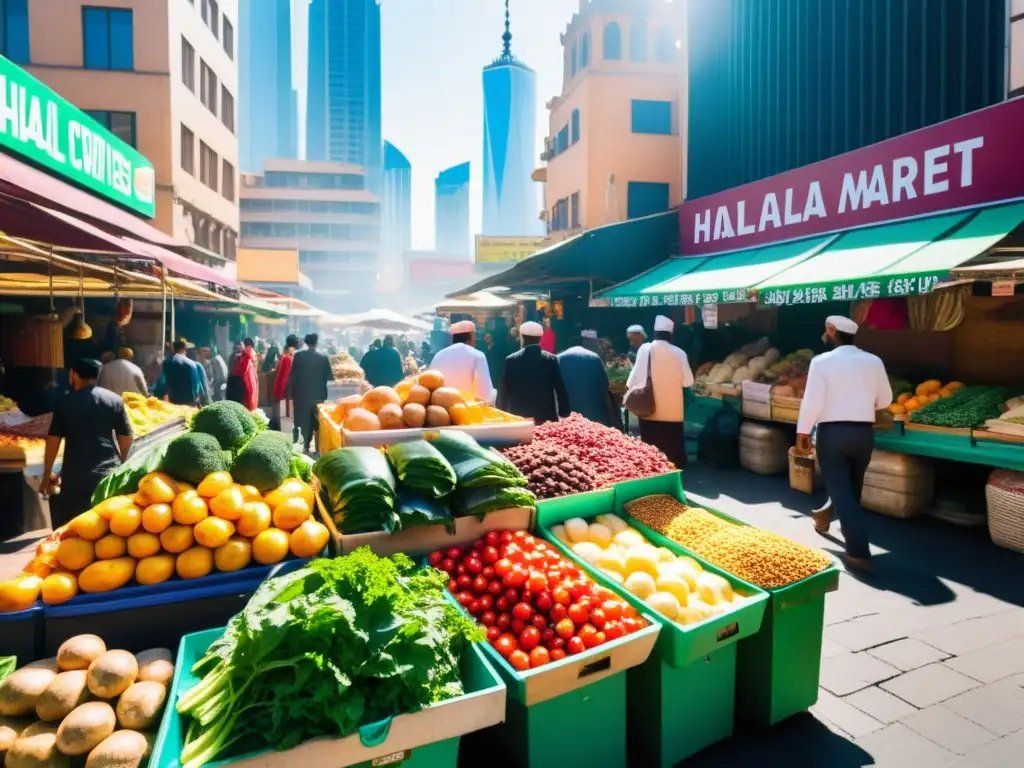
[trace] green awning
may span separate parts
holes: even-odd
[[[847,301],[894,296],[916,295],[930,291],[938,281],[935,271],[929,269],[927,263],[914,260],[919,270],[912,281],[897,278],[890,270],[896,265],[916,255],[963,223],[971,214],[957,213],[850,231],[846,233],[816,255],[759,283],[756,287],[759,303],[771,306],[815,304],[831,301]],[[962,258],[971,258],[975,253]]]
[[[835,239],[831,236],[804,240],[706,258],[694,257],[672,259],[648,272],[598,294],[597,298],[606,300],[611,307],[680,306],[747,302],[749,289],[761,282],[812,257]]]

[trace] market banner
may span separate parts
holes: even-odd
[[[746,288],[738,289],[690,291],[620,296],[610,296],[604,299],[606,303],[598,305],[592,301],[590,306],[607,306],[621,308],[669,307],[714,305],[726,303],[738,303],[751,301]]]
[[[1024,134],[1024,96],[763,180],[683,203],[679,210],[681,253],[686,256],[720,253],[882,223],[1024,198],[1024,153],[1021,149],[1021,138]]]
[[[526,260],[545,248],[549,243],[545,237],[497,237],[479,235],[475,236],[475,263],[515,263]]]
[[[769,289],[758,293],[758,303],[767,306],[779,306],[817,304],[833,301],[856,301],[867,299],[902,297],[924,295],[935,289],[939,283],[949,279],[949,271],[923,275],[887,276],[883,279],[868,277],[838,282],[813,284],[782,288]]]

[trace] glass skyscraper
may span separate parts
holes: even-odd
[[[470,220],[470,163],[466,162],[442,171],[435,179],[435,251],[448,255],[471,255]]]
[[[382,166],[381,67],[381,26],[380,7],[377,0],[311,0],[309,11],[306,153],[307,160],[352,163],[366,168],[369,189],[380,191]]]
[[[399,285],[401,281],[403,253],[411,249],[412,207],[411,164],[404,154],[394,145],[385,140],[383,159],[381,236],[382,240],[382,261],[380,273],[387,278],[381,280],[382,286]]]
[[[543,234],[543,225],[539,218],[538,190],[530,177],[538,157],[536,142],[536,73],[512,55],[509,10],[506,0],[504,43],[502,55],[483,69],[484,114],[483,211],[482,234],[493,236],[526,236]]]
[[[292,75],[292,45],[291,0],[240,0],[238,8],[239,41],[238,45],[239,67],[238,120],[239,150],[239,164],[241,172],[260,173],[265,159],[296,159],[298,151],[297,120],[297,95],[293,88]]]

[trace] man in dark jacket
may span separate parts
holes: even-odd
[[[562,377],[558,360],[555,356],[542,350],[539,345],[544,330],[537,322],[527,322],[519,328],[523,348],[506,358],[497,401],[498,408],[525,418],[532,418],[538,424],[567,417],[571,412],[569,399]]]
[[[588,419],[610,427],[616,422],[613,402],[610,394],[608,377],[601,357],[591,348],[597,344],[596,332],[584,330],[583,345],[571,347],[557,355],[562,377],[574,410]]]
[[[198,400],[196,363],[186,356],[187,343],[180,339],[174,342],[172,356],[165,361],[162,368],[166,397],[172,404],[194,406]]]
[[[301,430],[305,451],[309,453],[312,436],[317,428],[317,405],[327,400],[327,385],[333,378],[329,358],[317,349],[318,341],[318,334],[310,334],[305,337],[306,348],[295,353],[287,386],[287,397],[294,402],[294,426]]]

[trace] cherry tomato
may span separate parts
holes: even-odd
[[[519,650],[514,650],[508,657],[509,664],[517,671],[524,671],[530,668],[530,660],[528,655],[525,651]]]
[[[564,648],[566,644],[566,640],[560,637],[556,636],[549,642],[545,645],[551,650]]]
[[[554,623],[566,618],[568,614],[568,610],[565,605],[558,604],[554,604],[548,613],[550,621]]]
[[[430,553],[428,557],[428,561],[431,566],[437,566],[444,558],[444,554],[439,551],[435,551]]]
[[[495,563],[500,559],[498,551],[494,546],[486,546],[481,553],[481,560],[486,564],[491,564]]]
[[[575,633],[575,624],[568,618],[558,621],[554,628],[557,635],[562,638],[567,640],[573,637]]]
[[[453,594],[456,594],[459,590],[457,581],[454,579],[450,579],[448,583],[448,591]]]
[[[495,578],[495,574],[494,569],[492,565],[486,565],[481,572],[482,576],[489,580],[493,580]]]
[[[597,632],[595,628],[591,625],[587,624],[580,629],[577,636],[584,644],[588,648],[594,647],[597,644],[595,640]]]
[[[572,598],[570,592],[566,589],[562,587],[559,587],[552,591],[552,599],[557,604],[567,607],[572,603]]]
[[[528,625],[519,636],[519,647],[527,651],[531,650],[539,645],[541,638],[541,632],[535,627]]]
[[[563,575],[561,571],[557,569],[549,569],[546,575],[550,586],[551,585],[556,585],[560,583],[563,579]]]
[[[499,613],[497,620],[496,625],[503,630],[505,630],[509,628],[511,624],[511,620],[510,616],[506,613]]]
[[[541,641],[546,645],[553,641],[556,637],[555,630],[551,627],[547,627],[541,631]]]
[[[539,611],[547,612],[551,610],[553,603],[550,593],[546,591],[543,591],[535,596],[534,601],[535,608]]]
[[[530,590],[524,587],[520,592],[520,602],[524,602],[532,604],[533,599],[535,595]]]
[[[501,631],[499,627],[495,626],[489,626],[487,629],[487,640],[492,644],[501,636]]]
[[[608,641],[607,640],[606,634],[602,631],[596,631],[594,635],[594,644],[595,646],[603,644]]]
[[[637,618],[626,618],[621,621],[627,635],[637,631],[643,627],[643,623]]]
[[[593,606],[593,601],[589,596],[584,595],[577,601],[579,605],[589,612]]]
[[[589,617],[590,621],[599,631],[604,628],[608,620],[602,608],[595,608],[590,611]]]
[[[512,561],[506,558],[502,558],[495,562],[494,566],[495,574],[498,576],[503,577],[512,570],[513,566]]]
[[[531,571],[527,581],[528,587],[532,592],[539,593],[547,589],[547,579],[545,575],[538,571]]]
[[[509,588],[510,589],[506,589],[504,595],[507,601],[512,605],[516,604],[519,600],[519,594],[517,590]]]
[[[443,559],[439,565],[441,570],[445,571],[449,574],[454,574],[456,566],[453,560],[449,559]]]
[[[612,621],[618,621],[622,615],[622,603],[615,600],[606,600],[601,604],[601,608],[607,620]]]
[[[507,658],[510,654],[518,648],[518,643],[516,638],[513,634],[507,633],[503,633],[498,639],[496,647],[499,652],[500,653]]]
[[[496,624],[497,616],[493,611],[488,610],[481,613],[479,621],[484,626],[490,627]]]
[[[485,611],[492,610],[494,606],[494,600],[492,596],[488,594],[483,594],[479,599],[483,610]]]
[[[472,548],[474,551],[479,552],[483,550],[486,546],[485,540],[481,539],[474,542]]]
[[[518,530],[513,533],[512,536],[515,541],[523,541],[528,535],[527,531],[523,530]]]
[[[530,651],[529,658],[531,668],[539,667],[544,665],[550,663],[551,659],[549,652],[544,646],[537,646]]]
[[[510,630],[518,636],[524,631],[527,625],[524,621],[518,619],[512,618],[510,625]]]
[[[585,624],[588,619],[588,612],[586,608],[578,603],[570,604],[568,611],[568,617],[575,625],[579,626]]]
[[[480,614],[483,610],[479,600],[474,598],[467,607],[468,610],[471,615],[476,616]]]
[[[631,604],[625,603],[622,608],[622,616],[626,618],[636,619],[638,616],[638,612]]]
[[[524,621],[524,622],[529,620],[533,614],[533,609],[527,602],[519,602],[514,605],[512,612],[514,618]]]
[[[462,549],[457,547],[453,547],[448,549],[446,554],[447,558],[454,560],[458,560],[462,555]]]
[[[459,586],[460,590],[466,590],[471,588],[473,580],[468,574],[463,574],[458,576],[456,580]]]
[[[478,557],[470,557],[465,562],[467,572],[474,575],[480,574],[483,569],[483,563]]]
[[[501,531],[499,537],[500,543],[506,544],[512,541],[513,539],[512,533],[509,531]]]
[[[534,614],[531,618],[531,622],[534,626],[540,630],[544,630],[548,625],[547,619],[542,615],[538,614]]]
[[[566,652],[560,648],[555,648],[550,650],[550,658],[552,662],[563,660],[566,656]]]
[[[609,641],[613,641],[622,637],[626,634],[624,626],[619,621],[608,621],[605,625],[603,631]]]
[[[467,573],[464,562],[459,562],[456,566],[455,570],[456,574],[461,575]]]
[[[496,609],[500,612],[504,612],[508,610],[509,604],[507,598],[502,595],[495,600],[494,604]]]
[[[588,585],[578,581],[572,583],[572,585],[569,591],[574,601],[578,601],[580,600],[589,593],[589,589]]]
[[[573,637],[568,639],[566,647],[569,655],[574,655],[583,652],[586,648],[582,639],[578,637]]]
[[[473,592],[479,594],[485,593],[489,585],[488,581],[482,576],[478,576],[471,580],[471,587]]]
[[[457,596],[457,600],[461,606],[468,607],[471,602],[473,602],[474,598],[470,592],[466,591],[461,591]]]
[[[490,582],[488,586],[488,593],[493,596],[497,597],[503,594],[504,589],[503,585],[500,580],[496,580]]]
[[[503,577],[503,582],[507,587],[514,588],[520,588],[525,584],[528,578],[526,571],[518,567],[512,567],[514,568]]]
[[[488,531],[485,536],[485,541],[488,546],[495,547],[499,543],[500,539],[499,533],[495,531]]]

